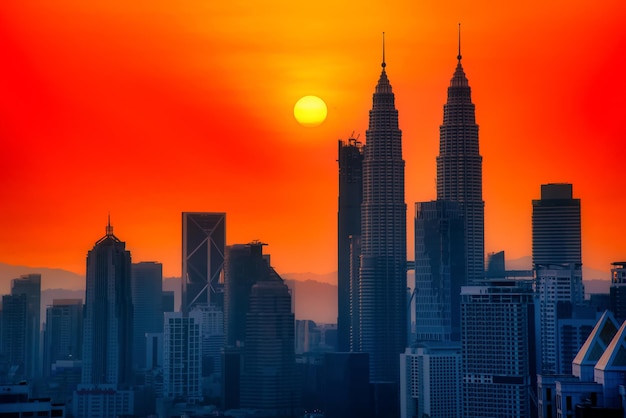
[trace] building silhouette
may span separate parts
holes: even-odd
[[[163,333],[162,279],[162,264],[155,262],[141,262],[131,264],[131,281],[133,308],[133,366],[135,370],[143,370],[147,368],[146,357],[146,333]]]
[[[459,40],[458,63],[448,90],[447,101],[444,107],[443,123],[440,127],[440,147],[437,159],[437,200],[461,202],[465,227],[465,241],[466,275],[467,284],[475,283],[484,277],[484,202],[482,198],[482,158],[479,152],[478,126],[475,121],[475,106],[471,100],[471,89],[461,64],[460,33]]]
[[[363,145],[357,140],[352,138],[347,141],[338,140],[339,181],[338,216],[338,316],[337,320],[338,336],[338,351],[350,351],[350,336],[351,318],[350,295],[351,281],[358,281],[358,268],[355,276],[351,276],[351,244],[353,237],[360,236],[361,232],[361,207],[363,191],[362,171],[363,159]]]
[[[415,234],[415,307],[416,311],[415,324],[416,340],[420,342],[427,341],[435,342],[460,341],[460,288],[466,284],[465,244],[464,246],[465,229],[462,206],[459,202],[439,200],[437,201],[416,203]]]
[[[44,359],[43,376],[49,376],[54,363],[61,360],[79,360],[82,358],[83,340],[83,303],[82,299],[54,299],[52,306],[48,306],[46,310],[46,324],[44,336]]]
[[[531,403],[531,385],[536,376],[534,357],[528,354],[534,346],[534,306],[532,281],[494,280],[481,286],[466,286],[462,288],[461,299],[462,361],[462,387],[463,417],[531,417],[536,407]]]
[[[569,264],[579,268],[582,264],[581,237],[581,206],[580,199],[574,199],[572,184],[563,183],[541,184],[541,199],[532,201],[532,256],[534,269],[542,265],[561,264]]]
[[[626,262],[612,262],[611,275],[610,296],[609,307],[610,311],[615,315],[615,317],[620,323],[626,320]]]
[[[23,376],[29,379],[40,376],[41,372],[40,347],[40,328],[41,274],[27,274],[15,279],[11,280],[11,295],[16,296],[25,295],[27,306],[24,334],[25,340],[25,344]]]
[[[180,312],[168,312],[164,314],[163,355],[163,398],[172,399],[177,398],[186,402],[195,403],[202,400],[202,362],[201,311],[193,310],[187,316]]]
[[[226,345],[230,347],[241,347],[245,344],[246,330],[246,315],[248,311],[252,286],[260,280],[268,280],[271,273],[268,255],[263,255],[263,248],[265,244],[257,241],[246,244],[237,244],[226,247],[226,255],[224,269],[224,321],[226,340]]]
[[[532,234],[533,266],[536,282],[536,295],[538,300],[540,341],[538,347],[541,360],[540,365],[540,373],[544,375],[557,373],[563,369],[558,343],[558,321],[570,318],[575,306],[582,304],[584,295],[582,275],[580,199],[573,199],[572,184],[543,184],[541,188],[541,199],[532,201]],[[572,358],[562,359],[570,363]]]
[[[373,95],[373,104],[369,114],[369,127],[366,133],[363,164],[363,200],[361,208],[361,247],[359,297],[360,313],[360,349],[370,355],[370,377],[372,382],[399,382],[399,354],[403,352],[407,342],[406,251],[406,208],[404,192],[404,161],[402,157],[402,133],[398,126],[398,112],[395,107],[395,98],[387,76],[383,44],[383,55],[382,70]]]
[[[91,385],[106,384],[123,386],[132,384],[133,372],[132,374],[133,310],[131,291],[131,254],[125,247],[125,243],[119,240],[113,233],[113,228],[109,223],[106,228],[106,235],[96,242],[93,248],[88,252],[86,267],[86,286],[84,316],[82,379],[83,384]]]
[[[24,294],[16,295],[2,295],[2,319],[1,323],[2,353],[7,366],[8,380],[9,383],[16,383],[20,380],[29,378],[27,371],[29,368],[28,363],[30,359],[28,355],[29,351],[27,339],[28,313],[28,297]]]
[[[273,274],[268,280],[259,281],[252,286],[248,312],[246,316],[246,338],[243,353],[243,367],[241,371],[241,407],[259,409],[273,417],[294,417],[300,405],[300,391],[297,378],[295,358],[294,315],[292,311],[290,291],[277,274]]]
[[[223,284],[219,281],[223,269],[226,228],[225,230],[226,213],[194,212],[182,212],[182,311],[188,313],[195,304],[211,304],[223,309]]]

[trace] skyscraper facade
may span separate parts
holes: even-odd
[[[133,306],[133,367],[137,370],[142,370],[146,368],[146,333],[163,333],[162,281],[162,264],[155,262],[141,262],[131,264],[131,282]]]
[[[482,198],[482,158],[479,152],[478,126],[475,121],[475,107],[471,99],[471,89],[461,64],[460,41],[459,43],[458,63],[448,90],[447,101],[444,107],[443,123],[440,127],[440,150],[437,159],[437,199],[461,202],[465,227],[465,248],[467,283],[472,284],[484,278],[484,202]]]
[[[236,244],[227,247],[224,271],[224,286],[225,290],[224,309],[224,323],[226,338],[226,344],[230,347],[242,347],[245,341],[246,331],[246,316],[249,307],[250,293],[253,285],[260,280],[267,280],[270,275],[270,268],[267,257],[263,255],[263,243],[256,241],[248,244]]]
[[[611,278],[610,295],[609,310],[614,313],[616,319],[620,322],[626,321],[626,262],[613,262],[611,270]]]
[[[569,316],[573,306],[581,304],[585,295],[582,279],[581,224],[581,209],[580,199],[573,199],[572,184],[541,184],[541,199],[532,201],[532,254],[536,285],[536,293],[538,298],[540,342],[538,347],[541,359],[540,374],[558,373],[560,367],[560,359],[557,344],[558,321]]]
[[[125,247],[125,243],[119,240],[113,233],[113,229],[109,222],[106,228],[106,235],[96,242],[92,250],[88,251],[86,270],[86,286],[84,316],[82,384],[97,384],[128,385],[132,384],[132,372],[133,310],[131,290],[131,254]]]
[[[532,249],[533,267],[538,269],[540,265],[563,264],[569,264],[580,267],[582,263],[581,238],[581,204],[580,199],[573,199],[573,184],[558,183],[541,185],[541,200],[532,200]]]
[[[59,360],[80,360],[82,356],[83,314],[83,304],[82,299],[54,299],[53,304],[46,309],[46,327],[44,337],[44,363],[43,372],[44,376],[50,375],[52,365]]]
[[[440,342],[460,341],[460,315],[459,311],[461,287],[465,285],[465,233],[462,207],[458,202],[438,200],[439,201],[416,203],[415,232],[415,329],[417,341],[436,341]]]
[[[536,370],[533,356],[529,355],[534,344],[534,306],[532,285],[531,281],[495,280],[483,286],[466,286],[462,288],[461,298],[462,362],[462,387],[463,417],[531,417],[531,381],[536,378]]]
[[[40,375],[40,326],[41,278],[41,274],[28,274],[12,280],[11,285],[11,295],[15,296],[22,295],[26,295],[27,305],[25,337],[25,357],[24,372],[26,377],[31,378]]]
[[[2,353],[7,364],[9,381],[27,379],[30,377],[27,372],[30,368],[28,364],[29,358],[27,344],[28,304],[28,300],[26,294],[20,294],[16,295],[2,295],[2,312],[1,331]]]
[[[223,309],[223,284],[220,280],[224,262],[224,256],[226,229],[225,230],[226,213],[192,212],[182,212],[182,311],[188,313],[195,304],[211,304]]]
[[[281,417],[294,416],[299,406],[299,392],[295,359],[294,318],[291,307],[291,296],[288,288],[278,276],[269,280],[259,281],[251,288],[249,309],[246,318],[246,344],[244,348],[243,367],[241,377],[241,407],[260,409],[272,416]]]
[[[338,351],[350,351],[350,325],[351,321],[350,310],[350,284],[351,280],[350,257],[351,238],[361,235],[361,206],[363,191],[362,173],[363,151],[361,143],[352,138],[347,141],[338,141],[339,182],[338,215],[338,316],[337,320],[338,336]]]
[[[359,290],[360,300],[360,349],[370,355],[370,373],[371,381],[399,382],[399,354],[404,351],[407,338],[406,257],[406,208],[404,192],[404,161],[402,157],[402,134],[398,126],[398,112],[395,107],[395,97],[387,76],[383,50],[382,71],[373,95],[373,106],[369,113],[369,127],[366,133],[363,164],[363,200],[361,208],[361,253]]]

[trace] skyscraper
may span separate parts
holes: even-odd
[[[133,367],[137,370],[141,370],[146,368],[146,333],[163,333],[162,281],[162,264],[155,262],[141,262],[131,264],[131,280],[133,307]]]
[[[346,142],[340,140],[338,144],[339,182],[338,217],[338,316],[337,320],[338,336],[338,351],[350,351],[350,326],[351,322],[350,311],[350,284],[351,280],[350,257],[351,238],[361,235],[361,207],[363,191],[362,172],[363,152],[362,143],[352,138]]]
[[[44,337],[44,363],[43,373],[45,377],[50,375],[52,365],[58,360],[78,360],[82,358],[83,313],[83,306],[82,299],[53,299],[53,305],[46,308],[46,327]]]
[[[464,239],[465,235],[463,214],[460,203],[449,201],[437,200],[439,201],[416,203],[415,234],[415,329],[417,341],[436,341],[441,342],[460,341],[460,315],[459,311],[461,287],[465,285],[465,250]]]
[[[471,89],[461,64],[460,35],[459,36],[458,63],[448,90],[447,102],[444,106],[443,123],[440,127],[440,151],[437,160],[437,200],[449,200],[461,203],[465,222],[465,232],[467,283],[473,284],[484,277],[484,202],[482,198],[482,158],[479,152],[478,126],[475,121],[475,106],[471,100]]]
[[[532,255],[536,281],[536,290],[539,308],[539,328],[541,337],[539,346],[541,359],[540,372],[545,375],[559,372],[561,361],[557,345],[558,320],[571,316],[572,306],[583,303],[584,291],[582,277],[580,199],[573,199],[572,184],[543,184],[541,188],[541,199],[532,201]]]
[[[230,347],[240,347],[244,345],[246,334],[246,315],[248,311],[251,291],[253,285],[260,280],[268,280],[271,272],[267,257],[262,254],[264,244],[258,241],[247,244],[237,244],[227,247],[224,271],[224,286],[225,290],[224,317],[226,344]]]
[[[99,384],[128,385],[132,384],[132,343],[133,309],[131,291],[131,254],[125,247],[125,243],[119,240],[113,233],[113,228],[109,223],[106,228],[106,235],[96,242],[92,250],[88,251],[86,270],[86,286],[83,343],[82,384]]]
[[[12,280],[11,285],[11,293],[13,296],[26,295],[27,307],[25,335],[25,346],[26,352],[24,353],[26,361],[24,371],[26,377],[31,378],[40,375],[40,326],[41,274],[28,274]]]
[[[29,360],[27,344],[28,304],[27,296],[24,294],[16,295],[2,295],[2,314],[1,329],[2,353],[7,363],[9,376],[9,381],[27,379],[30,377],[26,371],[30,368],[28,362]]]
[[[182,212],[182,311],[186,313],[196,304],[212,304],[223,310],[223,283],[219,283],[224,261],[224,252],[226,231],[225,227],[226,213],[190,212]]]
[[[243,367],[241,377],[241,407],[260,409],[277,417],[295,416],[295,411],[299,405],[299,392],[296,375],[294,325],[294,315],[291,308],[291,296],[288,288],[277,274],[269,280],[258,281],[251,289],[249,310],[246,316],[246,344],[244,348]]]
[[[573,199],[573,184],[559,183],[541,185],[541,200],[532,200],[532,247],[533,267],[537,269],[539,265],[562,264],[571,264],[575,267],[582,265],[581,239],[581,204],[580,199]]]
[[[534,306],[532,285],[531,281],[495,280],[482,286],[466,286],[462,288],[461,299],[462,360],[463,417],[531,417],[531,383],[536,377],[534,358],[529,353],[534,345]]]
[[[407,338],[406,315],[407,309],[406,286],[406,208],[404,192],[404,161],[402,157],[402,133],[398,126],[398,112],[395,107],[395,98],[387,76],[383,45],[383,55],[382,70],[373,95],[373,106],[369,113],[369,127],[366,133],[363,164],[363,200],[361,208],[361,255],[359,293],[360,297],[360,332],[361,350],[370,354],[370,381],[399,382],[399,354],[404,351]]]

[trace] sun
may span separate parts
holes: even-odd
[[[294,115],[297,122],[306,127],[314,127],[320,125],[327,118],[327,107],[324,101],[320,98],[316,96],[304,96],[297,101],[294,107]]]

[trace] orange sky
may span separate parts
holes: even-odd
[[[419,2],[414,0],[360,1],[183,1],[28,1],[5,1],[0,9],[0,262],[64,268],[83,273],[86,253],[103,234],[108,211],[117,236],[126,242],[134,261],[161,260],[166,276],[180,275],[181,211],[226,211],[228,244],[259,239],[270,244],[267,249],[278,272],[328,272],[336,270],[337,140],[355,131],[364,139],[372,92],[380,72],[380,33],[387,32],[387,71],[394,90],[403,133],[410,253],[413,249],[414,202],[435,199],[435,161],[446,91],[456,63],[457,22],[462,22],[463,64],[473,90],[483,163],[486,251],[506,250],[508,259],[531,254],[531,200],[538,198],[542,182],[572,182],[583,211],[583,260],[586,266],[607,271],[611,262],[626,259],[626,171],[624,161],[626,153],[626,33],[624,0],[539,2]],[[295,122],[291,108],[302,95],[322,96],[329,108],[328,120],[317,128],[304,128]]]

